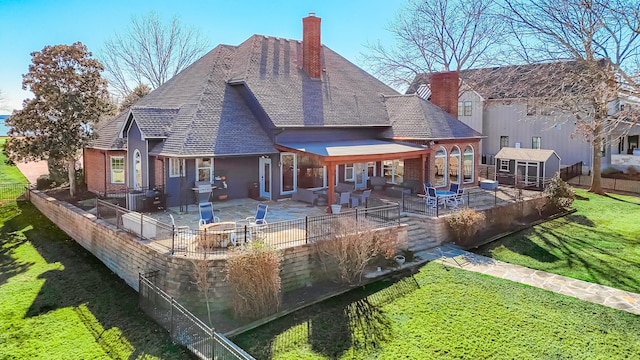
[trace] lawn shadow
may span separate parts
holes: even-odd
[[[4,285],[10,278],[25,272],[35,263],[31,262],[17,262],[13,254],[16,248],[23,244],[26,240],[14,232],[6,232],[6,224],[0,231],[0,276],[0,286]]]
[[[628,204],[636,205],[640,206],[640,203],[632,201],[627,200],[616,196],[618,194],[605,193],[607,194],[603,195],[613,200],[615,200],[621,202],[630,203]]]
[[[517,235],[517,239],[515,241],[513,235],[490,243],[478,248],[477,252],[490,257],[492,250],[503,247],[515,253],[530,257],[540,262],[547,263],[552,263],[558,261],[558,257],[554,255],[548,250],[540,246],[535,242],[530,239],[531,235],[536,233],[533,227],[522,231]]]
[[[20,206],[22,213],[11,220],[10,227],[24,228],[24,224],[31,224],[33,229],[23,232],[26,238],[47,263],[60,263],[60,270],[48,270],[37,277],[45,280],[36,297],[26,311],[25,318],[38,316],[59,309],[71,307],[78,313],[80,319],[106,353],[113,354],[114,348],[126,353],[142,354],[161,357],[170,357],[187,351],[170,344],[170,338],[163,332],[158,332],[159,327],[140,310],[137,304],[138,294],[121,279],[114,274],[100,261],[53,224],[30,203],[25,203]],[[80,314],[79,309],[84,309]]]
[[[352,290],[344,294],[306,308],[233,338],[236,343],[258,359],[268,359],[306,343],[310,345],[313,351],[329,359],[337,359],[343,356],[345,352],[352,348],[356,350],[372,350],[378,348],[393,336],[392,329],[392,320],[388,318],[383,309],[384,305],[417,289],[419,286],[413,275],[402,279],[387,279]]]

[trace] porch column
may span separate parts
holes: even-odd
[[[424,191],[424,184],[426,181],[425,175],[426,165],[425,166],[426,159],[426,155],[424,154],[423,153],[420,157],[420,180],[422,185],[421,188],[422,190],[420,191]]]
[[[327,192],[327,212],[331,213],[331,204],[333,204],[335,200],[334,196],[335,190],[335,170],[336,164],[332,162],[326,163],[327,169],[327,181],[328,185]]]

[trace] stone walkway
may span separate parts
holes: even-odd
[[[442,260],[445,265],[459,267],[463,269],[501,278],[544,289],[583,300],[640,315],[640,294],[635,293],[597,284],[591,283],[521,266],[498,261],[490,258],[465,251],[451,245],[444,245],[437,248],[415,254],[427,261]]]

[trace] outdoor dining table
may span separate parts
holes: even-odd
[[[456,197],[457,193],[452,191],[444,190],[436,190],[435,193],[437,198],[442,198],[443,200],[443,204],[446,209],[447,205],[447,201],[453,198],[453,202],[455,204],[451,207],[457,208],[458,206],[457,199]]]

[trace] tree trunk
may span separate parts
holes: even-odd
[[[591,186],[588,192],[604,195],[605,193],[602,188],[601,179],[601,164],[602,158],[600,148],[601,150],[602,138],[599,136],[595,136],[592,142],[593,149],[592,170],[592,177]]]
[[[75,167],[75,158],[71,158],[67,160],[68,177],[70,192],[70,196],[73,197],[76,195],[76,188]]]

